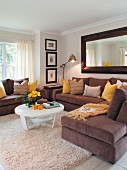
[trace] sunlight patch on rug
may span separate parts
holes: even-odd
[[[69,169],[68,170],[77,165],[82,161],[87,159],[89,158],[91,154],[87,151],[70,143],[70,142],[66,141],[61,138],[61,128],[60,123],[54,128],[45,127],[41,126],[37,128],[33,129],[27,131],[22,129],[22,125],[21,124],[20,119],[17,115],[13,114],[12,115],[2,116],[0,118],[0,163],[5,169],[6,170],[65,170]]]

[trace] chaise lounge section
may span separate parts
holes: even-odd
[[[62,126],[62,138],[83,148],[98,156],[99,156],[108,161],[112,163],[114,163],[124,154],[127,149],[127,89],[117,89],[111,101],[107,115],[101,115],[93,117],[89,117],[86,121],[81,120],[73,119],[67,116],[63,116],[61,120]]]

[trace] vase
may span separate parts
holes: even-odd
[[[35,97],[33,98],[28,98],[28,103],[26,104],[28,107],[32,107],[33,104],[34,106],[37,100],[37,98]]]

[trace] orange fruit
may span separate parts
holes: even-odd
[[[35,110],[39,108],[38,107],[37,105],[33,105],[32,108],[33,109]]]
[[[43,106],[42,105],[38,105],[38,110],[43,110]]]

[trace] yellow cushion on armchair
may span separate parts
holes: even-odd
[[[0,98],[2,98],[6,96],[6,93],[3,85],[1,81],[0,84]]]
[[[35,82],[28,82],[28,92],[31,93],[32,91],[36,91],[37,85],[37,80],[33,81]]]

